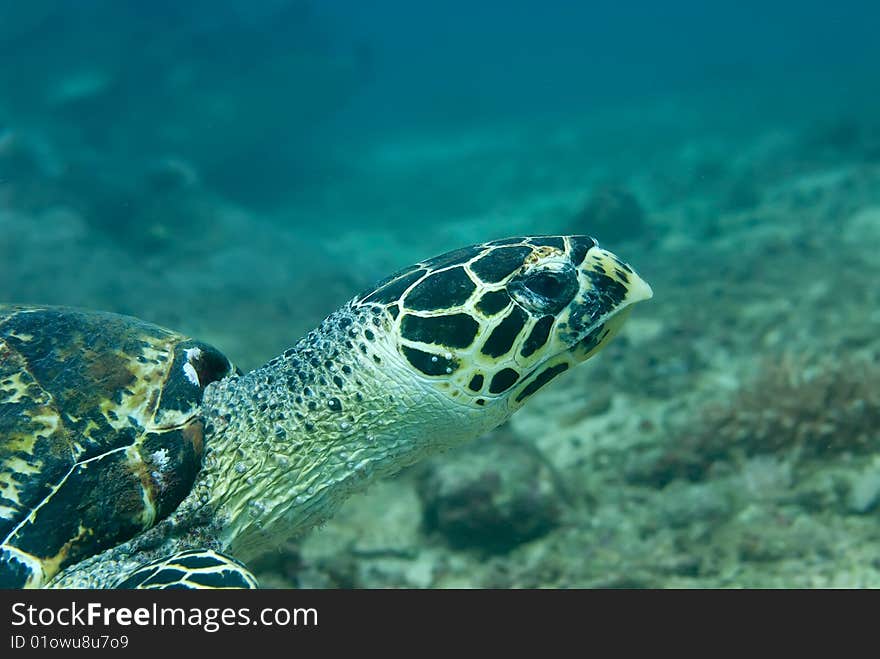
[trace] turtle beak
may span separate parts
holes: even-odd
[[[628,265],[611,252],[594,246],[578,268],[582,289],[571,305],[568,325],[572,355],[578,362],[587,359],[606,345],[618,332],[631,311],[632,305],[651,298],[653,294],[651,287]]]
[[[635,303],[653,298],[653,291],[649,284],[640,277],[631,267],[610,251],[596,247],[590,251],[580,269],[599,289],[604,284],[609,290],[621,287],[624,295],[616,295],[615,311],[619,311]]]
[[[629,275],[630,280],[628,293],[624,301],[625,305],[629,306],[635,303],[648,300],[653,297],[653,291],[650,285],[633,270]]]
[[[637,274],[633,271],[629,276],[630,282],[627,294],[620,306],[620,310],[629,312],[633,304],[649,300],[653,297],[653,291],[650,285]]]

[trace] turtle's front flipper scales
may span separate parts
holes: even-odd
[[[137,568],[114,587],[118,589],[258,589],[257,579],[239,562],[232,558],[211,550],[190,550],[177,553]]]

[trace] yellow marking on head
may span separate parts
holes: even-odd
[[[524,266],[532,265],[554,256],[561,257],[565,255],[564,251],[552,246],[537,246],[532,248],[532,252],[526,256],[523,262]],[[505,279],[511,278],[516,273],[513,273]]]

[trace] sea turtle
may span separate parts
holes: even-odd
[[[532,236],[498,240],[459,249],[403,269],[339,308],[292,348],[250,373],[242,374],[215,348],[131,317],[60,307],[0,305],[0,587],[255,588],[257,581],[240,562],[327,519],[350,493],[423,457],[479,435],[500,424],[547,382],[598,351],[619,328],[633,303],[652,297],[651,288],[627,265],[587,236]]]

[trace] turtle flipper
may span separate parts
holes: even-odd
[[[259,587],[256,578],[238,561],[230,557],[211,550],[189,550],[173,554],[138,568],[113,587],[120,589],[255,589]]]

